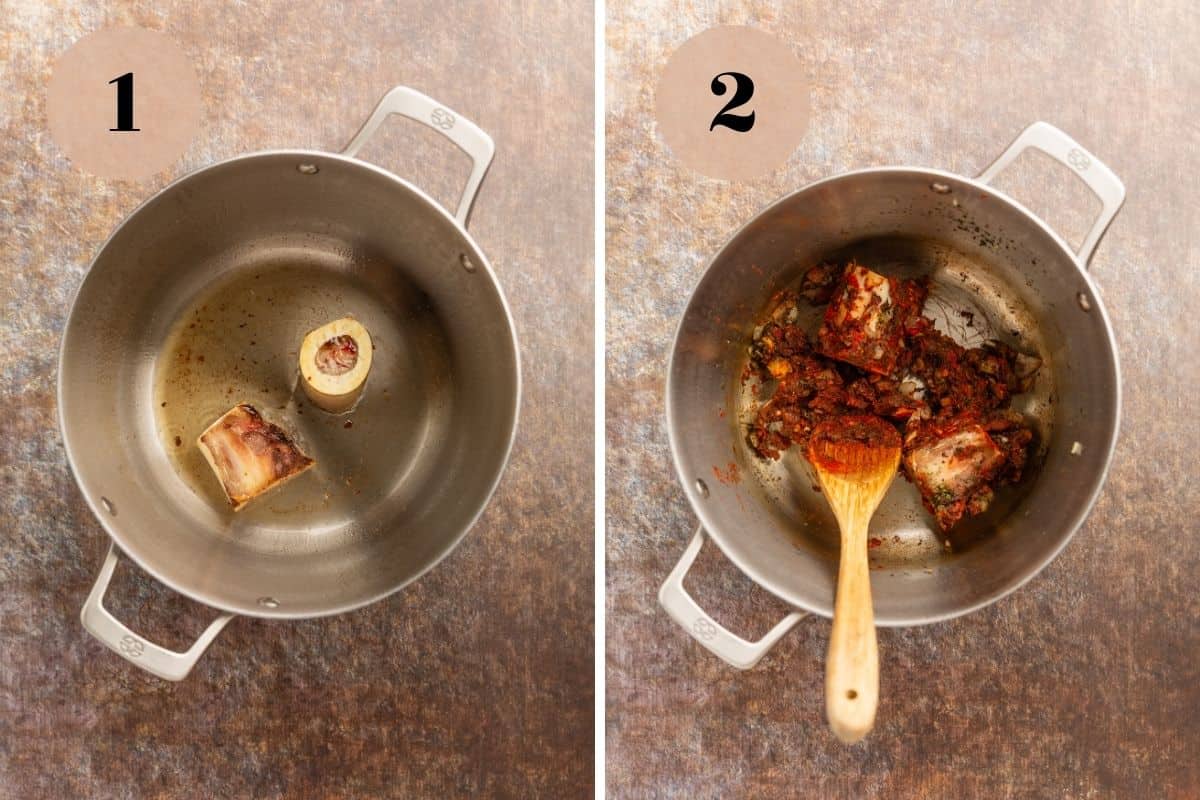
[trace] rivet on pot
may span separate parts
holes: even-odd
[[[101,497],[100,502],[102,506],[110,515],[114,516],[118,515],[114,503],[106,497]]]
[[[301,163],[297,165],[297,169],[301,174],[310,175],[316,174],[319,172],[319,168],[316,164],[310,163]]]
[[[1081,292],[1077,295],[1077,301],[1081,309],[1086,312],[1091,312],[1092,306],[1089,298],[1085,293]]]
[[[271,597],[262,597],[257,600],[258,605],[271,609],[279,608],[279,601]]]
[[[1071,455],[1076,456],[1080,455],[1083,451],[1083,446],[1080,442],[1076,441],[1072,445],[1070,451],[1069,451]]]
[[[460,263],[467,272],[472,273],[476,272],[476,266],[467,254],[460,254]]]
[[[704,498],[709,498],[709,490],[705,482],[701,479],[696,479],[695,486],[700,495]]]
[[[948,184],[937,182],[930,183],[930,189],[934,192],[940,194],[947,194],[951,192],[951,188]]]

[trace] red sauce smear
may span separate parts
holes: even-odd
[[[807,451],[809,460],[828,472],[845,474],[854,470],[864,463],[874,460],[873,455],[880,450],[892,449],[898,451],[901,447],[901,436],[896,428],[878,417],[869,415],[846,415],[828,417],[814,429]]]

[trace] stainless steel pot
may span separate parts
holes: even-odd
[[[996,601],[1030,580],[1060,552],[1088,514],[1105,480],[1117,435],[1121,399],[1117,351],[1108,315],[1086,268],[1096,247],[1124,200],[1124,187],[1111,171],[1064,133],[1041,121],[1030,126],[976,180],[920,167],[865,169],[816,182],[776,202],[743,226],[711,261],[694,292],[676,334],[667,383],[669,435],[675,466],[701,526],[659,593],[661,604],[698,642],[737,668],[750,668],[805,614],[832,615],[838,552],[837,525],[801,456],[790,451],[780,462],[765,463],[748,450],[744,433],[749,404],[740,379],[752,330],[773,293],[797,282],[805,269],[822,260],[854,256],[891,274],[929,274],[934,286],[926,309],[944,330],[962,340],[997,338],[1045,359],[1035,388],[1013,405],[1031,420],[1039,437],[1036,462],[1020,486],[1003,492],[987,513],[955,530],[951,550],[944,547],[908,481],[896,480],[872,523],[872,589],[879,626],[917,625],[957,617]],[[1025,207],[990,185],[998,173],[1031,146],[1067,165],[1101,199],[1102,210],[1077,252]],[[751,643],[720,626],[683,589],[683,579],[707,536],[750,578],[796,609],[759,640]]]
[[[180,680],[234,614],[273,618],[300,618],[339,613],[379,600],[422,575],[448,554],[471,528],[499,482],[515,436],[520,390],[518,350],[510,311],[493,271],[464,226],[495,149],[490,138],[473,123],[415,90],[399,87],[388,93],[342,153],[282,149],[232,158],[180,178],[144,203],[113,233],[94,260],[73,304],[62,342],[58,389],[60,421],[67,456],[84,497],[114,541],[81,615],[85,629],[127,660],[165,679]],[[235,514],[229,509],[213,476],[195,470],[194,435],[232,405],[250,396],[267,418],[294,433],[318,466]],[[372,371],[358,407],[347,418],[327,415],[306,404],[296,384],[296,352],[304,332],[348,313],[362,321],[376,342]],[[417,187],[354,156],[390,114],[402,114],[442,134],[467,154],[474,164],[454,217]],[[222,612],[186,653],[170,652],[135,633],[106,611],[101,602],[117,561],[117,547],[157,580]],[[207,324],[208,340],[200,339],[188,320]],[[186,434],[172,443],[171,426]]]

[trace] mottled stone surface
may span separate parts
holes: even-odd
[[[1013,2],[962,9],[918,3],[658,2],[609,3],[607,99],[607,233],[608,785],[612,797],[999,798],[1200,797],[1200,609],[1196,419],[1200,247],[1194,179],[1200,160],[1192,99],[1200,95],[1200,23],[1186,4]],[[1128,201],[1092,264],[1116,329],[1124,373],[1122,432],[1109,482],[1087,523],[1061,557],[1019,593],[965,619],[916,629],[880,631],[882,698],[875,731],[865,743],[849,749],[834,742],[823,719],[823,664],[829,625],[820,619],[801,622],[756,669],[740,674],[692,642],[658,607],[654,595],[694,530],[695,519],[674,476],[665,433],[664,371],[673,330],[705,262],[735,229],[773,199],[812,180],[858,167],[913,163],[975,175],[1027,124],[1041,118],[1061,127],[1106,161],[1128,186]],[[652,91],[667,56],[687,38],[715,24],[755,25],[791,40],[812,82],[812,119],[807,137],[786,164],[766,179],[734,184],[706,179],[677,164],[655,133]],[[690,584],[699,600],[737,631],[757,638],[786,610],[708,547]],[[1093,210],[1086,190],[1045,160],[1024,159],[1001,184],[1077,242]]]
[[[0,265],[0,370],[4,411],[0,433],[0,797],[11,798],[591,797],[592,787],[593,524],[592,424],[593,104],[592,7],[586,3],[367,2],[123,3],[101,11],[93,4],[15,0],[0,12],[0,58],[6,83],[0,101],[0,227],[6,234]],[[402,82],[427,92],[476,121],[497,140],[497,157],[476,203],[471,231],[489,255],[511,302],[525,359],[521,427],[509,469],[482,520],[452,556],[408,590],[364,610],[328,619],[283,624],[239,619],[229,625],[187,680],[175,686],[148,676],[106,650],[82,630],[77,616],[108,544],[68,474],[56,424],[55,359],[69,301],[95,251],[124,216],[169,179],[219,159],[255,149],[293,146],[340,149],[387,89]],[[183,47],[195,64],[206,104],[202,130],[173,169],[141,184],[102,181],[74,170],[45,131],[44,91],[54,57],[87,32],[114,25],[137,25],[165,32]],[[450,144],[414,124],[395,120],[362,155],[415,180],[442,199],[455,199],[468,163]],[[180,648],[212,617],[212,611],[178,598],[123,562],[110,591],[110,608],[149,637]]]

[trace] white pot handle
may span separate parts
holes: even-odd
[[[703,527],[699,527],[680,560],[660,589],[659,602],[671,617],[700,644],[734,667],[746,670],[756,665],[761,659],[795,624],[808,615],[804,612],[794,611],[789,614],[758,641],[752,642],[737,636],[716,622],[684,589],[683,581],[700,550],[706,537]]]
[[[182,653],[168,650],[141,637],[111,615],[103,606],[103,598],[112,577],[118,558],[116,545],[111,543],[99,575],[82,609],[81,620],[85,629],[101,642],[131,663],[163,679],[179,681],[186,677],[200,657],[222,629],[236,615],[224,612],[214,620],[188,650]]]
[[[360,129],[342,151],[343,155],[354,157],[389,115],[399,114],[421,123],[447,138],[472,159],[472,170],[465,186],[455,215],[460,224],[466,227],[475,197],[494,156],[495,146],[490,136],[472,122],[429,97],[411,88],[399,86],[390,90],[381,100]]]
[[[1001,155],[977,177],[980,182],[989,183],[1025,150],[1031,147],[1037,148],[1075,172],[1102,202],[1101,211],[1077,252],[1078,260],[1086,267],[1089,263],[1097,245],[1123,204],[1126,194],[1124,185],[1110,169],[1064,132],[1048,123],[1039,121],[1026,128]]]

